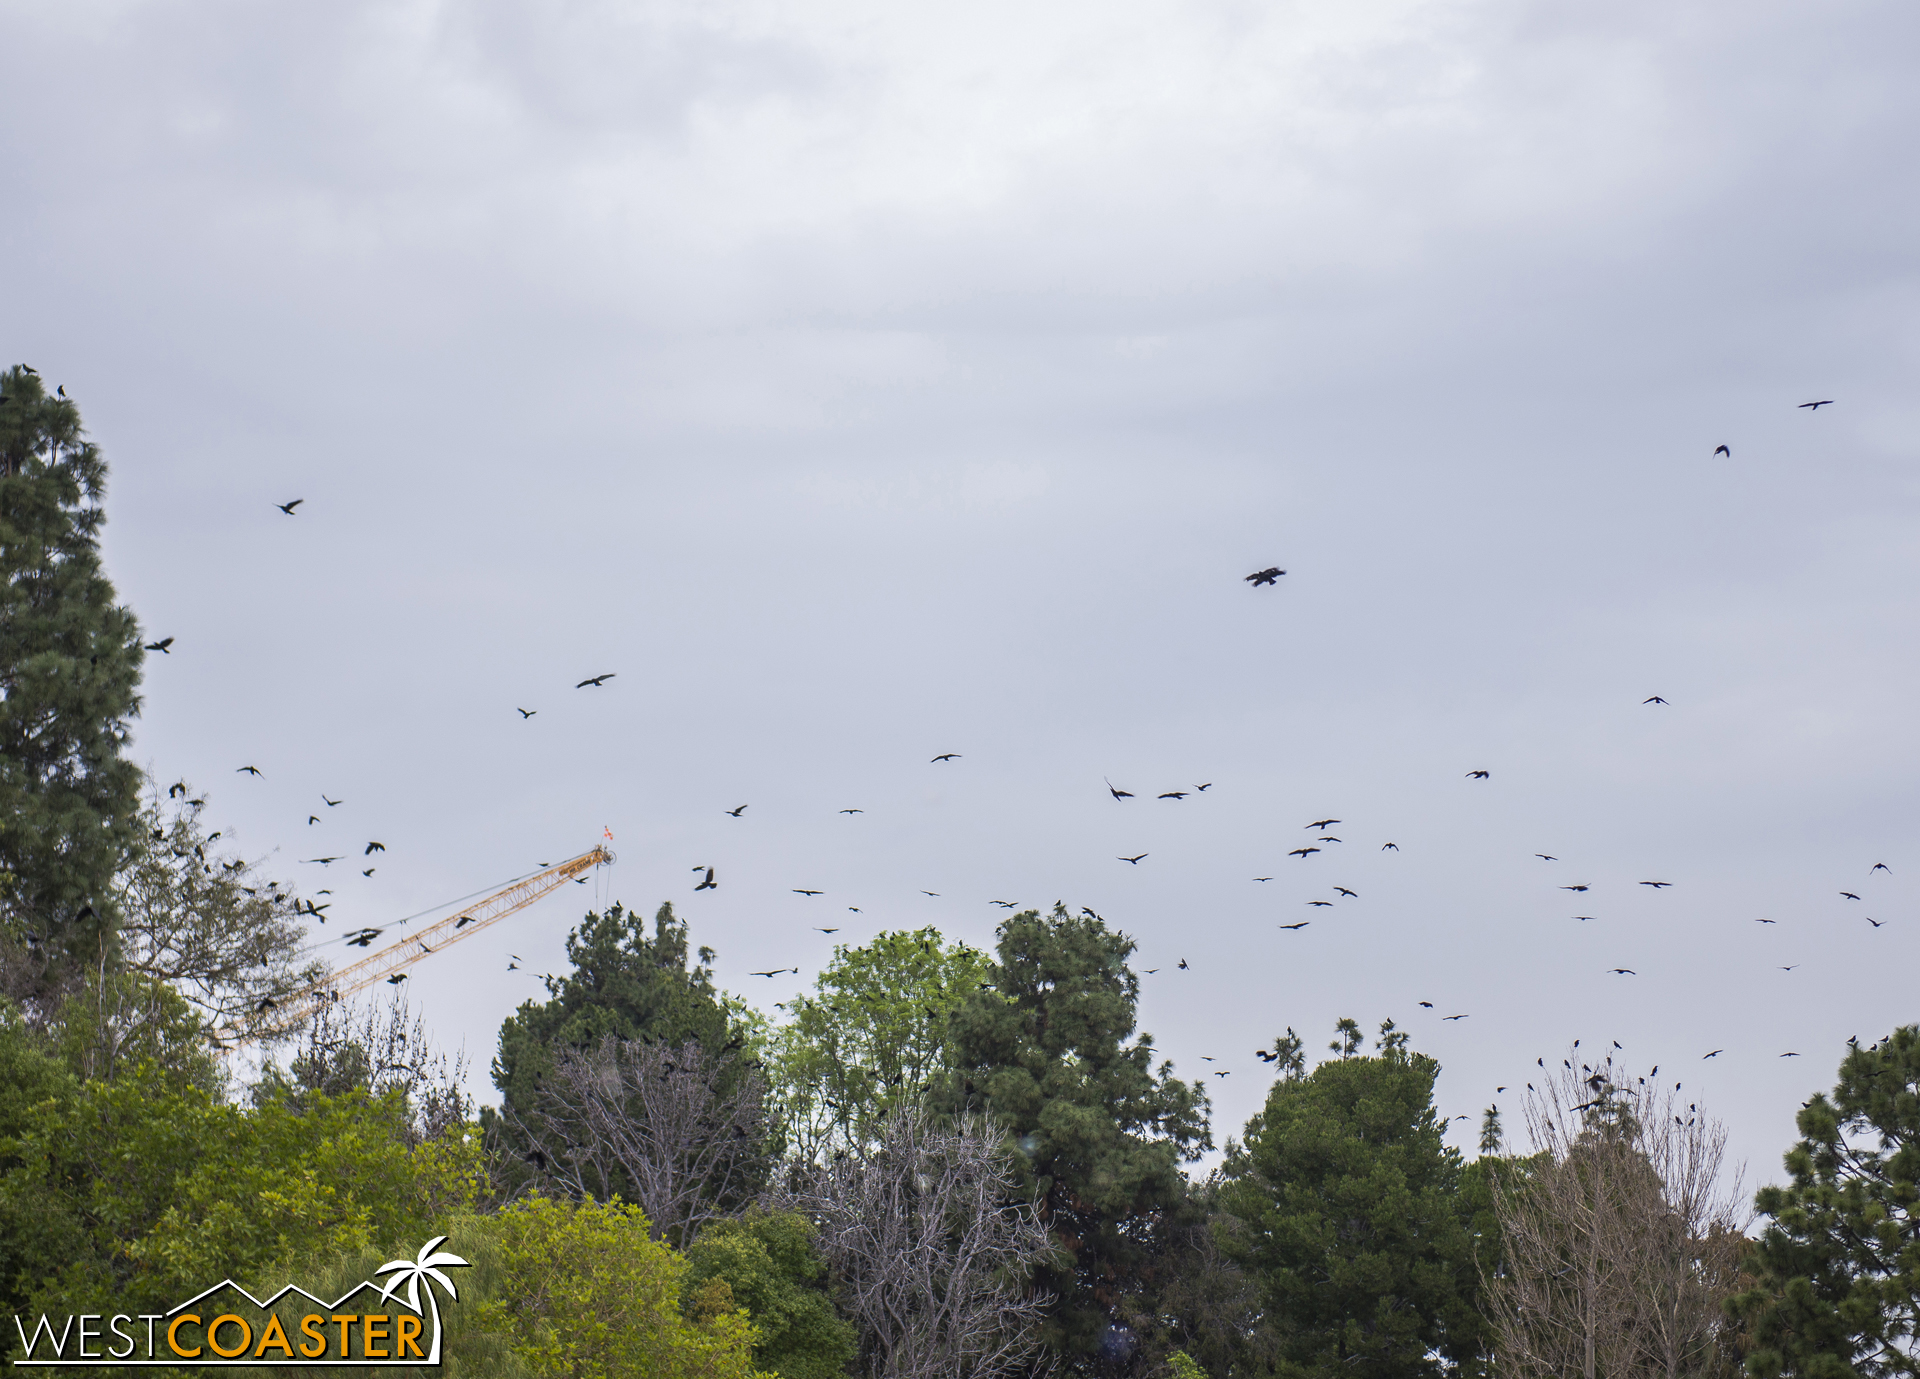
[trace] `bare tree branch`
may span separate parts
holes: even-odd
[[[910,1105],[893,1111],[868,1151],[843,1151],[823,1168],[807,1169],[778,1205],[800,1210],[817,1224],[821,1249],[842,1285],[845,1305],[860,1331],[863,1368],[870,1379],[988,1379],[1030,1366],[1040,1354],[1038,1328],[1047,1300],[1026,1284],[1035,1264],[1055,1247],[1030,1204],[1018,1200],[1015,1179],[1001,1153],[1002,1134],[989,1120],[967,1117],[952,1129],[938,1129],[924,1109]]]

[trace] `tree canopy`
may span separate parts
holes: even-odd
[[[23,364],[0,375],[0,639],[0,945],[15,998],[39,1002],[70,987],[81,970],[99,967],[111,954],[117,915],[111,885],[135,836],[140,773],[122,754],[140,706],[138,691],[143,653],[137,624],[102,570],[99,548],[107,467],[96,445],[86,439],[75,402],[47,394],[37,374]]]

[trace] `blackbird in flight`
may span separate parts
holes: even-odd
[[[328,865],[335,860],[341,860],[341,856],[330,856],[311,859],[301,859],[305,863],[315,863],[323,865]]]
[[[296,499],[286,503],[273,505],[288,515],[297,515],[294,510],[298,507],[306,500],[303,499]]]
[[[1130,857],[1119,857],[1115,860],[1120,860],[1137,865],[1139,861],[1149,854],[1144,853]]]
[[[263,773],[256,767],[249,765],[236,769],[236,773],[245,773],[257,777],[261,776]]]
[[[1724,455],[1730,458],[1731,454],[1730,447],[1723,443],[1717,446],[1713,453],[1716,456]]]
[[[1335,886],[1337,892],[1350,898],[1357,898],[1357,893],[1345,887]]]
[[[941,762],[948,761],[959,758],[962,754],[952,753],[944,753],[931,759],[931,762]]]
[[[323,794],[322,799],[328,807],[336,807],[344,802],[343,800],[339,801],[333,800],[327,797]]]
[[[1298,930],[1307,927],[1312,921],[1304,921],[1298,923],[1281,925],[1277,927],[1283,930]]]
[[[1291,851],[1288,855],[1304,857],[1323,850],[1317,847],[1304,847]]]
[[[849,808],[838,811],[842,814],[848,815],[864,813],[864,810],[855,808]]]
[[[1890,875],[1890,870],[1885,863],[1876,863],[1870,870],[1870,874],[1874,871],[1888,871]]]
[[[792,893],[801,894],[807,896],[815,896],[824,893],[817,890],[810,890],[795,888]]]
[[[1490,772],[1483,770],[1476,770],[1467,773],[1467,778],[1480,779],[1490,779]]]
[[[1642,881],[1637,884],[1657,889],[1669,887],[1672,883],[1661,881]]]
[[[1821,407],[1827,405],[1833,405],[1833,400],[1829,399],[1800,404],[1797,409],[1804,409],[1816,412]]]
[[[386,849],[384,844],[376,841],[370,841],[367,844],[363,855],[370,855],[375,852],[384,852]]]
[[[516,706],[516,711],[520,713],[524,720],[536,715],[538,711],[530,711]]]
[[[1171,799],[1180,800],[1186,797],[1187,792],[1175,791],[1177,792],[1168,792],[1160,794],[1157,798],[1162,799]]]
[[[1134,798],[1132,792],[1123,791],[1112,786],[1109,779],[1106,783],[1112,795],[1115,799]]]
[[[1861,898],[1856,894],[1849,892],[1843,891],[1838,893],[1844,898],[1857,901]]]
[[[1251,583],[1254,588],[1270,585],[1274,585],[1279,577],[1287,572],[1277,567],[1269,567],[1263,570],[1255,572],[1244,577],[1245,581]]]
[[[1305,903],[1311,906],[1322,907],[1326,907],[1330,906],[1334,903],[1321,900],[1313,900]]]
[[[734,809],[722,812],[732,817],[739,818],[748,805],[744,804]]]
[[[1562,889],[1579,892],[1584,892],[1588,890],[1590,886],[1583,884],[1578,885],[1570,885],[1559,887]]]
[[[717,889],[717,884],[714,878],[714,869],[710,867],[704,867],[705,877],[695,888],[696,892],[706,890]]]
[[[145,645],[143,650],[158,652],[162,654],[171,654],[169,649],[175,638],[170,636],[157,642]]]
[[[1312,831],[1321,831],[1342,821],[1338,819],[1329,818],[1311,823],[1303,827]]]
[[[1643,700],[1643,704],[1656,704],[1665,705],[1669,702],[1656,695]]]
[[[616,677],[617,673],[607,673],[598,676],[589,678],[577,683],[575,687],[580,688],[591,686],[597,687],[603,686],[606,681]]]

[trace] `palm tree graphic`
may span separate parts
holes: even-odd
[[[439,1364],[441,1352],[441,1324],[432,1282],[438,1282],[449,1294],[450,1298],[457,1299],[457,1291],[452,1281],[441,1271],[439,1266],[468,1266],[468,1261],[450,1253],[433,1253],[449,1237],[442,1235],[431,1240],[421,1247],[414,1260],[394,1260],[383,1265],[374,1273],[394,1275],[386,1282],[380,1295],[382,1301],[388,1300],[402,1284],[406,1284],[406,1305],[419,1314],[419,1292],[422,1279],[430,1280],[426,1290],[433,1323],[431,1350],[424,1363],[430,1365]]]

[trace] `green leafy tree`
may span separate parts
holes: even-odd
[[[1790,1183],[1761,1189],[1755,1205],[1771,1219],[1744,1264],[1759,1282],[1734,1300],[1733,1311],[1747,1326],[1748,1371],[1759,1379],[1782,1374],[1828,1379],[1920,1374],[1920,1137],[1920,1026],[1903,1026],[1872,1047],[1853,1046],[1841,1062],[1833,1094],[1817,1094],[1796,1117],[1801,1139],[1784,1157]]]
[[[758,1379],[752,1358],[756,1332],[744,1313],[729,1310],[689,1319],[679,1307],[689,1263],[666,1243],[653,1241],[645,1213],[625,1203],[559,1202],[536,1195],[508,1206],[486,1228],[498,1251],[498,1293],[471,1308],[475,1327],[509,1334],[521,1361],[535,1375],[563,1379]]]
[[[1023,1194],[1031,1193],[1059,1248],[1055,1259],[1037,1269],[1033,1286],[1053,1296],[1047,1343],[1074,1371],[1123,1370],[1132,1364],[1137,1342],[1119,1321],[1124,1301],[1158,1287],[1148,1240],[1155,1228],[1185,1208],[1187,1184],[1179,1166],[1211,1148],[1204,1087],[1175,1079],[1169,1062],[1155,1068],[1151,1035],[1134,1037],[1139,980],[1126,964],[1134,943],[1085,911],[1076,917],[1057,905],[1050,916],[1024,911],[1002,923],[988,990],[977,990],[952,1019],[955,1067],[935,1101],[948,1114],[974,1109],[990,1113],[1006,1130]]]
[[[1279,1340],[1278,1374],[1341,1374],[1366,1379],[1429,1379],[1475,1363],[1485,1336],[1476,1309],[1473,1242],[1460,1217],[1461,1158],[1443,1143],[1444,1124],[1431,1103],[1438,1063],[1406,1048],[1406,1037],[1385,1022],[1375,1055],[1362,1055],[1358,1025],[1343,1019],[1333,1049],[1339,1056],[1303,1074],[1297,1064],[1272,1088],[1264,1108],[1247,1124],[1245,1144],[1227,1165],[1220,1197],[1223,1245],[1260,1281]]]
[[[0,636],[0,963],[10,994],[36,1004],[70,989],[83,969],[98,970],[112,955],[116,914],[111,885],[135,837],[140,773],[122,754],[140,703],[137,692],[143,655],[138,628],[102,570],[99,550],[107,467],[95,444],[85,439],[77,406],[62,396],[48,396],[37,374],[23,364],[0,375]]]
[[[881,934],[862,947],[836,946],[833,959],[816,980],[815,995],[797,997],[789,1007],[790,1020],[773,1035],[771,1065],[780,1111],[790,1142],[803,1158],[817,1161],[824,1153],[870,1143],[896,1106],[925,1097],[928,1087],[951,1070],[950,1016],[977,993],[990,968],[987,955],[962,943],[946,945],[936,928]]]
[[[180,1087],[149,1065],[112,1081],[69,1082],[14,1116],[0,1150],[0,1248],[11,1271],[3,1281],[9,1311],[160,1311],[223,1276],[261,1281],[298,1256],[364,1248],[413,1249],[444,1215],[470,1208],[486,1183],[477,1131],[460,1126],[427,1143],[411,1143],[404,1101],[397,1095],[313,1096],[299,1106],[280,1098],[251,1109],[220,1103],[199,1086]]]
[[[857,1348],[854,1327],[836,1314],[827,1267],[815,1248],[813,1226],[796,1212],[767,1212],[754,1207],[741,1217],[710,1224],[686,1252],[690,1268],[685,1281],[686,1311],[698,1321],[744,1308],[759,1337],[752,1354],[756,1367],[785,1379],[834,1379],[845,1374]]]

